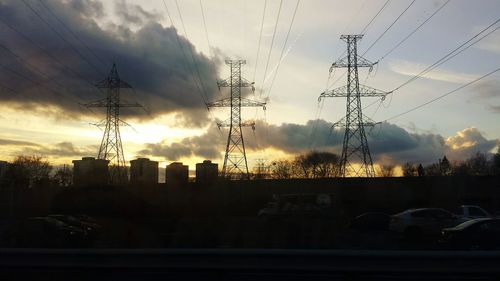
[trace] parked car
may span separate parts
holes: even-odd
[[[93,233],[97,232],[100,228],[98,224],[85,221],[76,217],[69,215],[55,214],[54,214],[47,216],[56,219],[69,225],[83,229],[89,233]]]
[[[469,219],[486,218],[490,218],[493,216],[490,214],[482,208],[478,206],[472,205],[463,205],[455,209],[454,213],[464,218]]]
[[[391,218],[389,214],[378,212],[368,212],[355,217],[350,223],[349,228],[360,231],[381,231],[388,230]]]
[[[467,220],[441,208],[421,208],[419,209],[410,209],[398,214],[391,216],[389,227],[390,230],[401,234],[407,239],[413,240],[418,239],[436,236],[438,238],[443,228],[455,226]]]
[[[448,249],[465,249],[496,250],[500,249],[500,219],[486,218],[481,218],[468,221],[451,228],[443,228],[440,242],[441,242],[444,247]]]
[[[87,232],[79,227],[71,226],[54,218],[48,217],[33,217],[22,221],[17,227],[15,234],[16,243],[18,247],[79,247],[83,245],[87,236]]]

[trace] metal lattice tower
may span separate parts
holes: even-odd
[[[94,125],[100,127],[104,127],[104,132],[98,154],[98,159],[105,159],[110,161],[110,183],[123,183],[127,181],[127,173],[119,127],[125,125],[130,125],[120,118],[120,108],[127,107],[143,107],[137,103],[128,103],[120,102],[120,88],[132,88],[129,84],[119,78],[115,63],[112,68],[107,78],[97,83],[97,88],[107,89],[107,93],[106,98],[93,102],[84,105],[88,108],[106,108],[106,118]]]
[[[343,142],[342,153],[340,161],[340,175],[343,177],[352,176],[359,177],[363,176],[370,177],[375,177],[375,172],[372,161],[365,132],[365,127],[373,127],[377,123],[362,114],[361,97],[380,97],[384,98],[389,92],[384,92],[359,84],[358,67],[372,67],[376,64],[368,61],[357,54],[357,44],[363,35],[343,35],[339,38],[347,43],[347,56],[338,60],[331,65],[330,72],[335,68],[347,68],[347,85],[321,93],[319,99],[330,97],[347,97],[346,110],[346,116],[334,124],[332,128],[336,126],[344,128],[345,132]]]
[[[229,119],[223,122],[217,124],[219,128],[224,127],[229,127],[229,131],[223,167],[222,172],[222,176],[226,178],[241,179],[249,179],[249,174],[244,142],[242,127],[252,127],[253,131],[255,128],[255,122],[243,122],[241,118],[241,107],[262,107],[265,111],[265,103],[251,100],[241,96],[242,88],[250,87],[254,92],[254,82],[251,82],[241,77],[241,66],[247,62],[244,60],[226,60],[225,63],[230,66],[231,73],[229,78],[218,82],[219,87],[230,87],[230,97],[225,98],[213,102],[207,103],[207,108],[218,107],[230,107],[231,111]]]

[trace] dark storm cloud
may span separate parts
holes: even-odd
[[[208,129],[206,133],[200,136],[191,137],[185,138],[178,142],[174,142],[169,144],[165,142],[146,144],[146,148],[143,150],[138,152],[138,156],[153,156],[162,157],[169,161],[175,161],[184,158],[188,158],[194,156],[202,157],[208,159],[213,159],[221,156],[221,152],[220,148],[224,146],[225,139],[222,134],[222,131],[218,130],[216,125],[212,125]]]
[[[49,105],[57,106],[72,115],[88,114],[77,104],[103,98],[104,94],[90,85],[103,79],[110,69],[112,62],[116,62],[120,77],[134,87],[134,91],[122,91],[123,98],[129,101],[136,101],[147,107],[151,115],[145,115],[138,110],[129,110],[122,112],[127,115],[135,115],[140,118],[147,118],[163,113],[176,113],[183,117],[178,119],[193,125],[202,125],[207,121],[206,114],[197,83],[199,72],[205,91],[206,98],[211,100],[216,90],[216,71],[206,56],[196,52],[195,47],[187,40],[179,35],[180,43],[183,47],[184,53],[180,50],[175,28],[165,28],[156,21],[161,17],[153,12],[148,12],[137,6],[118,3],[121,8],[116,12],[123,22],[110,24],[103,29],[96,23],[96,19],[104,16],[102,4],[95,1],[55,0],[44,2],[92,51],[91,52],[67,31],[61,25],[47,9],[37,1],[26,1],[36,11],[75,47],[74,49],[60,38],[27,7],[20,1],[0,0],[0,18],[11,26],[17,29],[43,48],[50,56],[45,54],[3,23],[0,23],[0,31],[4,39],[1,43],[27,61],[20,60],[1,47],[0,57],[3,61],[0,78],[0,84],[18,90],[20,95],[0,87],[0,101],[25,105],[30,104],[33,110]],[[138,26],[136,30],[130,29],[132,24]],[[69,67],[61,66],[55,58]],[[194,63],[189,50],[193,51]],[[125,17],[133,24],[126,23]],[[81,53],[85,60],[76,53]]]
[[[49,157],[75,157],[75,159],[84,156],[94,156],[97,154],[98,148],[97,146],[75,147],[72,142],[61,142],[56,144],[48,145],[40,145],[38,144],[34,146],[30,145],[24,147],[16,152],[16,155],[39,155]]]
[[[397,164],[402,164],[406,162],[413,162],[426,164],[434,162],[445,155],[452,160],[462,160],[478,152],[488,153],[498,144],[498,140],[488,140],[475,128],[467,128],[448,138],[432,133],[411,133],[396,125],[388,123],[384,123],[371,130],[367,128],[367,136],[372,157],[375,162],[391,162]],[[246,148],[250,151],[257,151],[262,148],[273,148],[291,154],[303,153],[312,149],[324,151],[329,151],[340,154],[342,145],[344,130],[330,131],[332,124],[323,120],[310,120],[305,125],[297,124],[291,124],[271,125],[267,127],[261,122],[256,123],[257,129],[254,136],[250,129],[244,130]],[[150,156],[159,156],[171,161],[184,157],[196,156],[211,159],[223,156],[227,133],[226,129],[220,132],[212,125],[205,135],[185,138],[172,144],[164,143],[149,144],[141,153]]]
[[[162,18],[162,16],[156,13],[146,11],[140,6],[127,3],[128,2],[124,0],[115,2],[115,12],[117,16],[121,18],[124,23],[128,23],[135,24],[139,25],[145,22],[152,20],[156,21]]]
[[[34,147],[40,146],[37,144],[32,142],[15,140],[4,139],[0,139],[0,146],[36,146]]]

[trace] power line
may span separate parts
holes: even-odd
[[[47,21],[30,5],[25,1],[27,0],[22,0],[22,1],[25,5],[27,7],[45,24],[62,40],[74,51],[78,54],[79,57],[83,60],[90,66],[99,73],[103,75],[105,74],[91,62],[72,44],[61,34]]]
[[[356,19],[357,19],[359,15],[364,8],[366,4],[367,0],[364,0],[361,4],[359,8],[360,9],[357,9],[355,13],[352,14],[351,19],[347,25],[344,28],[340,34],[345,34],[345,33]]]
[[[374,16],[363,29],[360,33],[360,34],[364,34],[366,32],[368,28],[372,23],[380,14],[386,7],[389,4],[390,0],[387,0],[384,4],[378,11]]]
[[[483,79],[499,71],[500,71],[500,68],[498,68],[494,70],[472,81],[446,93],[428,101],[398,114],[384,120],[383,122],[385,122],[399,117],[421,108],[425,106],[443,98],[460,90]]]
[[[391,29],[394,25],[405,13],[415,2],[417,0],[413,0],[398,17],[392,22],[378,38],[374,41],[362,55],[362,56],[366,54],[384,35]]]
[[[44,72],[40,70],[28,61],[12,51],[11,49],[4,45],[0,43],[0,48],[4,50],[10,54],[12,56],[21,61],[25,64],[29,66],[32,70],[34,69],[39,75],[47,79],[50,79],[49,76],[44,73]],[[60,85],[57,81],[53,81],[57,83],[56,84]],[[5,67],[5,65],[2,65],[2,67]]]
[[[466,47],[457,52],[461,48],[479,36],[494,25],[500,21],[500,18],[494,22],[484,29],[462,44],[434,63],[416,75],[412,77],[408,80],[392,90],[391,92],[397,91],[404,86],[412,82],[439,66],[466,50],[483,39],[488,36],[495,31],[500,28],[500,27],[497,27]]]
[[[410,33],[398,43],[391,49],[380,58],[377,62],[379,62],[382,60],[391,53],[402,44],[407,40],[415,33],[426,23],[433,17],[451,1],[449,0],[448,0],[436,10],[423,22],[418,26]]]
[[[289,27],[281,52],[278,62],[278,64],[275,70],[275,72],[269,88],[268,93],[267,99],[269,99],[270,94],[276,78],[278,73],[279,68],[281,64],[281,62],[283,58],[284,53],[289,37],[295,18],[300,2],[300,0],[297,0],[297,4],[296,4],[295,8]]]
[[[200,82],[201,88],[203,93],[205,97],[204,101],[209,99],[202,79],[201,76],[198,65],[194,57],[193,51],[192,48],[188,48],[196,71],[196,73]],[[186,38],[188,38],[187,30],[186,30],[183,19],[181,11],[177,0],[175,0],[175,2],[179,16]]]
[[[64,23],[50,7],[50,5],[44,3],[44,1],[40,0],[38,1],[49,11],[51,15],[53,15],[56,20],[60,23],[62,27],[74,36],[93,56],[105,67],[107,67],[107,65],[102,58],[97,55],[85,42],[85,41],[80,38],[72,29],[70,29],[68,25]]]
[[[490,31],[470,44],[464,48],[459,50],[464,46],[476,38],[484,32],[500,21],[498,18],[497,20],[465,42],[463,43],[453,50],[419,73],[413,76],[405,82],[393,89],[393,90],[388,93],[392,94],[406,85],[412,82],[426,74],[441,65],[465,51],[486,37],[500,28],[500,26]],[[365,109],[369,107],[380,101],[377,100],[362,108]]]
[[[28,36],[0,17],[0,21],[10,29],[19,35],[24,39],[29,42],[38,49],[51,59],[56,62],[74,75],[74,76],[90,85],[93,89],[96,86],[90,81],[77,72],[57,58],[51,54],[43,48]]]
[[[390,0],[387,0],[384,4],[377,12],[372,18],[365,26],[360,34],[364,34],[368,29],[369,27],[374,21],[381,13],[387,6],[389,4]],[[328,86],[331,87],[343,78],[343,77],[347,72],[348,71],[344,71],[331,85]],[[346,50],[344,50],[340,57],[342,57],[346,52]]]
[[[360,34],[364,34],[375,20],[382,12],[387,6],[390,2],[390,0],[386,0],[386,2],[381,6],[377,12],[372,18],[364,27],[360,33]],[[320,109],[319,107],[319,103],[318,101],[317,117],[315,117],[316,122],[313,125],[313,131],[311,134],[311,139],[313,139],[315,132],[317,124],[317,120],[319,119],[323,106],[322,105]],[[347,70],[337,78],[332,84],[328,85],[331,77],[331,70],[326,84],[327,89],[331,87],[343,78],[343,77],[347,72]],[[344,50],[340,57],[342,57],[346,52],[347,54],[347,50]],[[358,15],[359,13],[361,11],[358,11]],[[348,29],[346,27],[344,30]],[[362,109],[363,111],[366,107]],[[363,8],[362,6],[360,10]],[[376,100],[374,103],[377,102]]]
[[[6,51],[20,61],[26,65],[32,70],[30,71],[36,72],[47,80],[51,80],[51,78],[41,70],[26,59],[25,59],[14,52],[9,48],[8,47],[3,45],[4,44],[0,44],[0,48],[4,49]],[[60,96],[64,96],[62,94],[56,91],[51,87],[52,88],[49,88],[41,83],[40,84],[41,86],[46,88],[50,90],[56,94]],[[53,83],[61,88],[67,90],[68,88],[61,84],[56,80],[52,80]],[[67,96],[71,99],[76,103],[79,104],[79,103],[80,102],[71,96]],[[95,115],[95,114],[92,110],[88,109],[91,113]],[[81,102],[82,98],[77,95],[80,99]]]
[[[379,59],[378,58],[377,63],[381,61],[395,50],[400,46],[414,34],[425,24],[431,19],[440,11],[451,1],[449,0],[448,0],[444,3],[438,8],[426,19],[404,38],[400,41]],[[364,109],[365,109],[373,105],[378,102],[380,101],[376,100],[371,103],[363,108]],[[374,115],[378,110],[383,101],[384,100],[381,100],[379,105],[375,111]],[[391,99],[392,101],[392,97],[391,95]]]
[[[270,46],[268,55],[265,69],[261,86],[261,90],[259,95],[259,99],[262,95],[262,94],[264,87],[265,80],[269,64],[273,46],[277,28],[281,11],[283,0],[280,0],[280,3],[277,15],[275,24],[272,38],[271,42],[271,46]]]
[[[351,19],[349,22],[340,33],[340,35],[345,34],[346,30],[347,31],[354,21],[359,15],[364,8],[366,4],[367,0],[364,0],[359,8],[356,12],[351,15]],[[345,53],[346,55],[346,50],[344,50],[340,56],[341,58]],[[336,53],[338,49],[341,45],[339,45],[335,50],[333,53]]]
[[[217,69],[214,62],[213,57],[212,51],[211,50],[211,46],[208,33],[208,30],[205,17],[204,9],[202,4],[202,0],[199,0],[203,22],[205,33],[209,51],[209,55],[211,59],[212,60],[210,60],[215,71]]]
[[[257,53],[256,57],[255,66],[254,70],[253,77],[252,81],[255,81],[256,73],[258,62],[261,46],[261,42],[263,29],[264,23],[265,15],[267,4],[267,0],[264,1],[264,6],[262,16],[260,31],[258,45]]]
[[[6,65],[2,65],[3,68],[12,73],[16,75],[21,78],[30,82],[34,85],[37,86],[41,86],[41,82],[38,82],[27,76],[11,68]],[[54,94],[60,95],[60,93],[53,92],[56,93]]]
[[[8,90],[9,91],[10,91],[17,94],[22,94],[21,92],[8,86],[4,85],[5,84],[0,83],[0,87],[1,87]]]
[[[201,87],[200,86],[198,82],[195,78],[195,74],[190,65],[188,60],[187,55],[186,55],[178,34],[176,29],[175,34],[176,40],[178,44],[186,64],[184,65],[186,70],[187,71],[191,72],[191,78],[196,86],[196,87],[204,105],[206,105],[207,101]],[[175,27],[174,23],[171,16],[167,5],[166,4],[165,0],[163,0],[164,7],[166,11],[168,17],[171,23],[171,25]]]

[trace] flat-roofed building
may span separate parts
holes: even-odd
[[[179,162],[174,162],[166,166],[166,175],[165,179],[167,186],[182,186],[187,184],[188,182],[189,173],[189,169],[188,165],[183,165],[183,163]]]
[[[138,158],[130,161],[131,166],[130,167],[130,183],[134,185],[149,185],[158,183],[158,161],[153,161],[147,158]]]
[[[197,163],[196,166],[196,182],[198,183],[207,184],[212,183],[216,181],[218,177],[218,165],[217,163],[213,163],[209,160],[204,160],[203,163]]]
[[[80,160],[72,160],[74,166],[73,171],[73,181],[74,185],[82,186],[83,185],[104,185],[109,183],[109,170],[108,168],[109,160],[101,159],[96,159],[93,157],[84,157]]]

